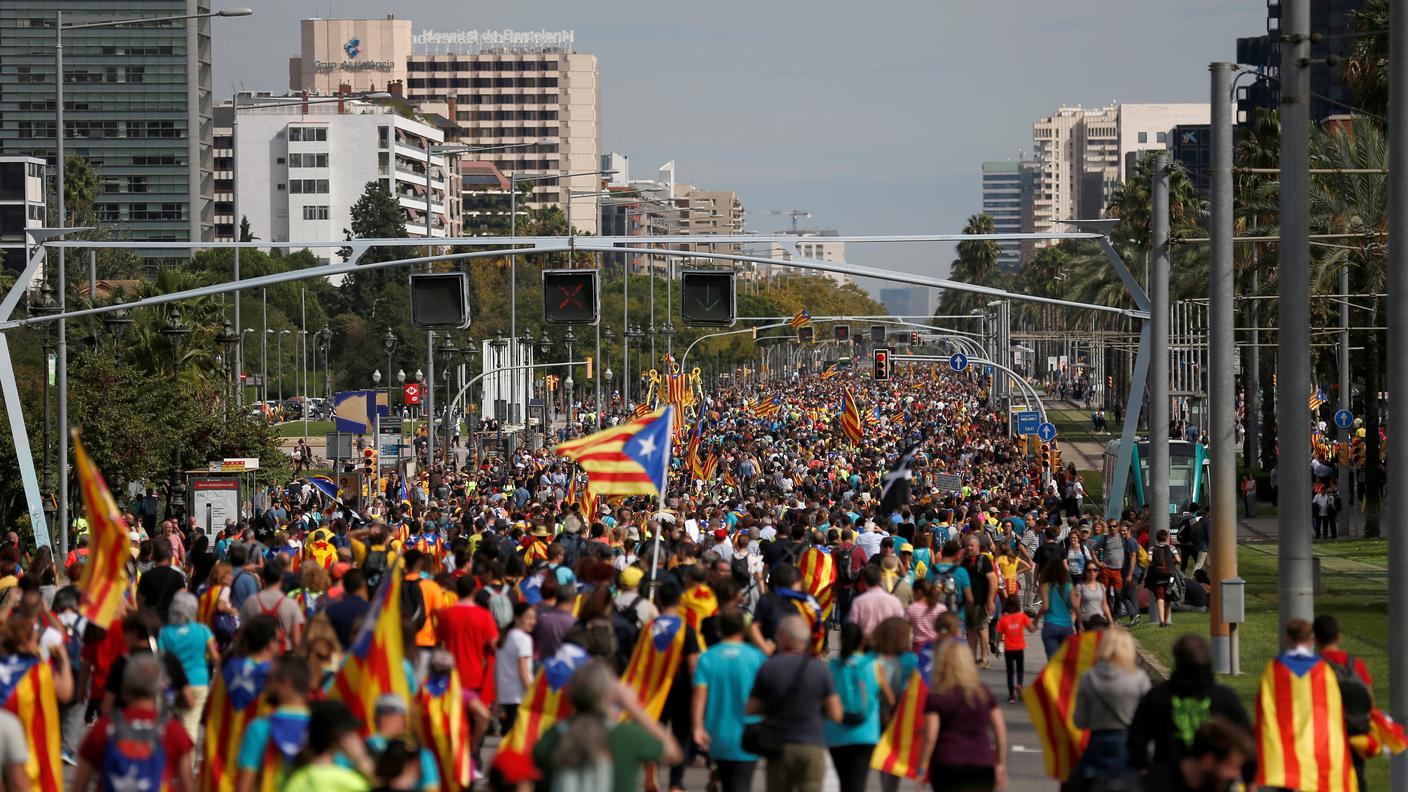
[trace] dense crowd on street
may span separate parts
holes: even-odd
[[[48,746],[58,744],[68,789],[239,791],[498,789],[607,790],[684,789],[687,768],[706,768],[712,789],[818,790],[833,771],[843,792],[924,782],[936,790],[992,790],[1008,785],[1007,719],[1033,694],[1047,658],[1091,647],[1068,707],[1089,741],[1061,776],[1070,789],[1217,790],[1258,777],[1254,723],[1234,693],[1214,681],[1208,642],[1190,635],[1175,642],[1172,676],[1154,685],[1139,663],[1131,630],[1144,621],[1168,628],[1182,607],[1206,607],[1206,542],[1148,532],[1148,515],[1132,511],[1108,521],[1090,507],[1076,467],[1045,471],[979,381],[923,369],[880,383],[850,373],[695,394],[678,436],[665,497],[596,497],[576,467],[547,448],[479,457],[458,444],[442,463],[405,481],[395,472],[335,501],[303,478],[269,491],[261,508],[209,536],[192,521],[160,520],[154,494],[126,505],[134,582],[107,630],[84,622],[78,581],[92,550],[85,520],[66,559],[10,541],[0,546],[0,699],[17,700],[28,668],[47,663],[47,704],[0,709],[0,770],[6,790],[42,789]],[[406,657],[359,720],[337,682],[342,665],[361,654],[394,583]],[[1349,734],[1354,680],[1369,682],[1363,663],[1341,649],[1333,618],[1289,625],[1291,652],[1337,664]],[[843,391],[849,390],[864,411],[864,439],[854,444],[840,430]],[[632,421],[634,406],[615,400],[605,411],[607,425]],[[252,707],[240,733],[221,731],[240,700]],[[979,671],[1005,669],[1006,689],[989,689]],[[450,735],[435,726],[431,711],[464,726]],[[567,434],[590,433],[596,420],[576,420]]]

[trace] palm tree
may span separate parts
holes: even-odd
[[[998,246],[994,240],[974,240],[957,243],[958,258],[951,265],[950,278],[968,284],[987,286],[996,286],[1001,279],[1001,274],[997,268]],[[984,302],[979,295],[953,290],[944,290],[940,296],[938,314],[967,314]],[[970,235],[989,234],[996,233],[992,217],[982,213],[970,216],[962,233]]]
[[[1386,0],[1367,0],[1361,9],[1351,12],[1353,30],[1357,34],[1349,55],[1342,67],[1342,72],[1358,107],[1381,117],[1386,115],[1388,107],[1390,2]]]

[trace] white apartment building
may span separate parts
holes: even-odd
[[[358,101],[303,103],[296,97],[258,97],[236,109],[227,104],[216,109],[220,120],[230,126],[217,126],[216,138],[229,138],[233,162],[225,163],[233,170],[217,172],[217,181],[227,176],[231,193],[219,192],[221,209],[230,209],[228,228],[239,226],[234,214],[233,190],[238,188],[238,212],[249,220],[252,236],[267,242],[338,240],[351,225],[351,208],[372,181],[384,182],[405,213],[409,237],[459,236],[459,197],[458,156],[428,152],[444,142],[444,135],[438,128],[397,114],[393,107]],[[330,248],[318,252],[324,259],[334,254]],[[427,188],[429,192],[429,220],[427,224]]]
[[[1150,150],[1168,150],[1173,143],[1172,128],[1182,125],[1201,125],[1210,123],[1210,105],[1206,103],[1175,103],[1171,104],[1125,104],[1120,106],[1119,150],[1121,155],[1119,179],[1123,181],[1134,166],[1139,152]]]
[[[601,184],[594,172],[600,170],[600,75],[595,55],[575,52],[573,31],[458,30],[414,32],[409,20],[385,19],[306,19],[301,21],[301,54],[290,60],[291,88],[325,94],[383,90],[399,93],[425,113],[437,113],[458,125],[452,141],[470,146],[516,146],[474,156],[493,162],[508,177],[577,173],[570,178],[532,180],[532,198],[524,208],[565,205],[567,191],[588,192]],[[574,212],[573,223],[580,230],[594,234],[600,232],[595,211]]]
[[[846,260],[846,247],[844,242],[834,238],[839,235],[835,229],[799,231],[793,240],[797,253],[804,259],[844,265]],[[814,269],[775,267],[771,265],[762,265],[762,275],[768,279],[776,275],[784,276],[789,274],[806,275],[825,277],[842,286],[854,283],[848,274]],[[790,260],[795,259],[788,247],[776,241],[768,243],[767,258]]]
[[[21,272],[26,265],[26,229],[45,227],[46,213],[46,165],[43,159],[27,156],[0,156],[0,265],[10,272]]]

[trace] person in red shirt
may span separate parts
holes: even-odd
[[[494,661],[499,634],[496,622],[488,609],[475,602],[475,595],[480,589],[474,576],[463,576],[456,581],[456,594],[459,598],[457,604],[439,611],[435,630],[438,643],[453,655],[461,687],[466,695],[473,693],[487,706],[492,707],[494,700],[493,682],[494,676]]]
[[[191,792],[194,788],[191,754],[195,744],[176,718],[162,720],[158,712],[157,698],[163,687],[163,668],[154,655],[137,655],[127,662],[123,675],[123,692],[128,704],[119,715],[99,717],[79,747],[79,760],[72,789],[87,792],[97,780],[101,788],[116,788],[115,782],[120,780],[149,789],[169,789],[175,792]]]
[[[1337,620],[1331,615],[1320,615],[1314,620],[1312,628],[1318,653],[1341,674],[1351,673],[1360,679],[1368,693],[1368,702],[1364,701],[1362,692],[1357,696],[1348,689],[1352,686],[1345,676],[1341,676],[1341,697],[1344,702],[1348,733],[1352,735],[1362,732],[1362,724],[1357,730],[1348,723],[1351,710],[1357,709],[1360,716],[1367,715],[1364,707],[1373,708],[1373,682],[1369,670],[1361,657],[1351,655],[1339,646],[1341,636]],[[1351,751],[1351,760],[1361,789],[1365,789],[1364,772],[1365,757],[1357,751]]]
[[[121,621],[125,614],[125,606],[120,605],[111,627],[99,637],[86,637],[83,645],[82,656],[83,666],[89,670],[88,710],[90,714],[96,713],[102,701],[107,685],[108,676],[118,658],[127,653],[127,642],[121,627]]]
[[[1019,596],[1011,595],[1004,600],[1003,611],[1004,615],[998,620],[997,633],[1002,637],[1009,693],[1009,703],[1015,703],[1020,695],[1024,682],[1024,654],[1027,632],[1035,632],[1036,625],[1025,612],[1021,610]]]

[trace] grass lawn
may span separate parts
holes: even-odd
[[[1315,543],[1315,554],[1321,558],[1324,593],[1317,597],[1317,612],[1334,614],[1340,622],[1345,648],[1365,661],[1375,681],[1374,692],[1377,701],[1387,703],[1388,689],[1386,544],[1382,539]],[[1242,675],[1218,678],[1238,692],[1250,712],[1254,713],[1254,696],[1264,666],[1279,650],[1277,610],[1277,562],[1275,545],[1242,544],[1238,552],[1239,573],[1246,581],[1247,623],[1239,627]],[[1172,667],[1171,646],[1177,637],[1188,632],[1208,635],[1209,617],[1205,613],[1176,613],[1173,628],[1163,630],[1148,624],[1136,627],[1133,633],[1145,649],[1156,655],[1165,666]],[[1368,763],[1368,785],[1375,789],[1388,788],[1388,761],[1374,760]]]
[[[1103,446],[1108,440],[1113,439],[1116,435],[1099,434],[1092,431],[1092,426],[1089,413],[1084,411],[1072,409],[1049,409],[1047,418],[1057,427],[1059,440],[1071,442],[1078,441],[1089,441],[1098,442]]]
[[[1079,474],[1087,495],[1087,502],[1104,504],[1103,479],[1103,473],[1099,470],[1080,470]]]
[[[273,429],[275,436],[284,437],[302,437],[304,433],[304,423],[301,419],[276,425]],[[311,437],[320,437],[334,431],[333,421],[308,421],[307,426],[307,434]]]

